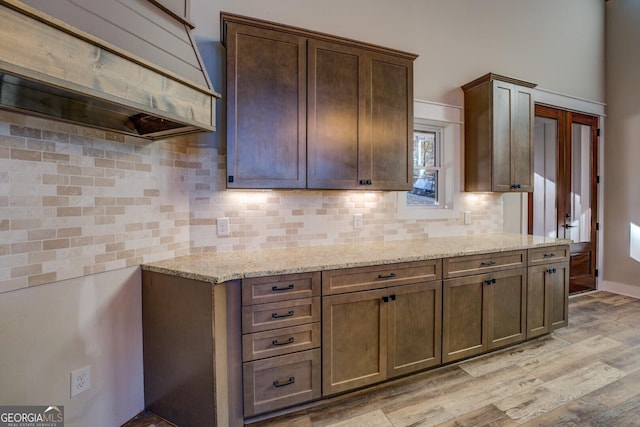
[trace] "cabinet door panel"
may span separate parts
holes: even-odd
[[[309,40],[308,115],[308,188],[326,188],[341,189],[358,188],[358,152],[359,130],[361,119],[364,114],[360,84],[361,67],[360,50],[342,45],[313,40]]]
[[[368,93],[371,97],[370,101],[371,108],[370,121],[365,122],[368,128],[361,133],[368,141],[361,142],[360,157],[364,163],[361,167],[360,179],[371,179],[371,189],[385,189],[392,190],[411,189],[413,184],[412,165],[413,96],[412,77],[412,61],[378,55],[367,61],[368,67],[367,74],[370,79]]]
[[[528,272],[527,295],[527,338],[531,338],[545,334],[550,332],[550,283],[547,271],[549,267],[546,265],[537,265],[539,266],[529,267]]]
[[[511,184],[519,185],[518,191],[525,191],[529,192],[533,191],[533,179],[534,145],[532,142],[534,139],[534,101],[532,92],[528,89],[514,86],[513,94],[514,98],[513,133],[511,148]]]
[[[554,265],[556,272],[550,275],[550,292],[551,296],[550,309],[550,325],[551,331],[568,325],[568,304],[570,273],[570,268],[568,267],[568,263]]]
[[[485,349],[486,341],[483,323],[484,309],[483,303],[484,293],[484,275],[479,275],[461,278],[445,280],[443,284],[443,343],[442,353],[443,363],[454,361],[482,353]]]
[[[389,377],[400,375],[438,365],[441,361],[441,342],[442,284],[439,280],[435,282],[408,285],[390,289],[389,332],[389,356],[388,373]]]
[[[227,187],[232,188],[304,188],[306,184],[306,123],[305,110],[299,106],[306,104],[306,38],[235,23],[227,23],[227,103],[228,107],[227,126]]]
[[[488,346],[489,350],[522,341],[526,338],[526,281],[527,277],[525,268],[497,272],[490,276],[491,285],[486,282],[487,290],[487,312]]]
[[[329,395],[358,387],[375,383],[386,379],[387,359],[387,340],[388,304],[381,299],[387,295],[386,289],[323,297],[322,347],[323,357],[323,395]]]
[[[512,104],[513,100],[513,85],[494,80],[493,87],[493,162],[492,190],[502,192],[511,191],[511,147],[513,110]]]

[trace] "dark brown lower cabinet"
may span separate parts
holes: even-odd
[[[459,360],[522,341],[526,338],[526,305],[527,279],[526,268],[518,268],[486,274],[443,280],[443,336],[442,361],[445,363]]]
[[[568,324],[569,269],[567,262],[535,266],[528,269],[527,325],[527,338],[531,338],[545,334]]]
[[[215,284],[147,271],[142,274],[145,383],[145,404],[148,409],[179,425],[232,426],[296,409],[317,400],[484,353],[548,333],[568,324],[569,245],[500,252],[440,259],[253,278]]]
[[[330,395],[372,384],[397,376],[439,365],[441,360],[440,342],[441,338],[441,280],[421,283],[367,291],[347,293],[323,297],[323,395]]]

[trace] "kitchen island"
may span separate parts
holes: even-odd
[[[145,404],[150,410],[180,425],[235,425],[270,416],[405,375],[453,362],[549,333],[567,323],[569,240],[514,234],[493,234],[360,244],[198,254],[143,265],[143,313],[145,381]]]

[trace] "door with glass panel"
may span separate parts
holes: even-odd
[[[529,194],[529,234],[571,239],[570,284],[570,294],[596,288],[596,234],[598,226],[597,217],[597,117],[536,105],[535,109],[534,168],[534,191]]]

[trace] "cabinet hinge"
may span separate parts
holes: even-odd
[[[595,277],[599,277],[599,270],[597,269],[595,269]]]
[[[599,232],[599,222],[596,222],[596,228],[595,226],[597,232],[598,230]]]
[[[600,184],[600,176],[598,176],[600,175],[596,176],[596,183],[599,184]]]
[[[597,131],[597,136],[599,137],[601,132],[600,128],[598,128]]]
[[[234,181],[234,176],[228,176],[228,181],[229,183],[233,183]]]

